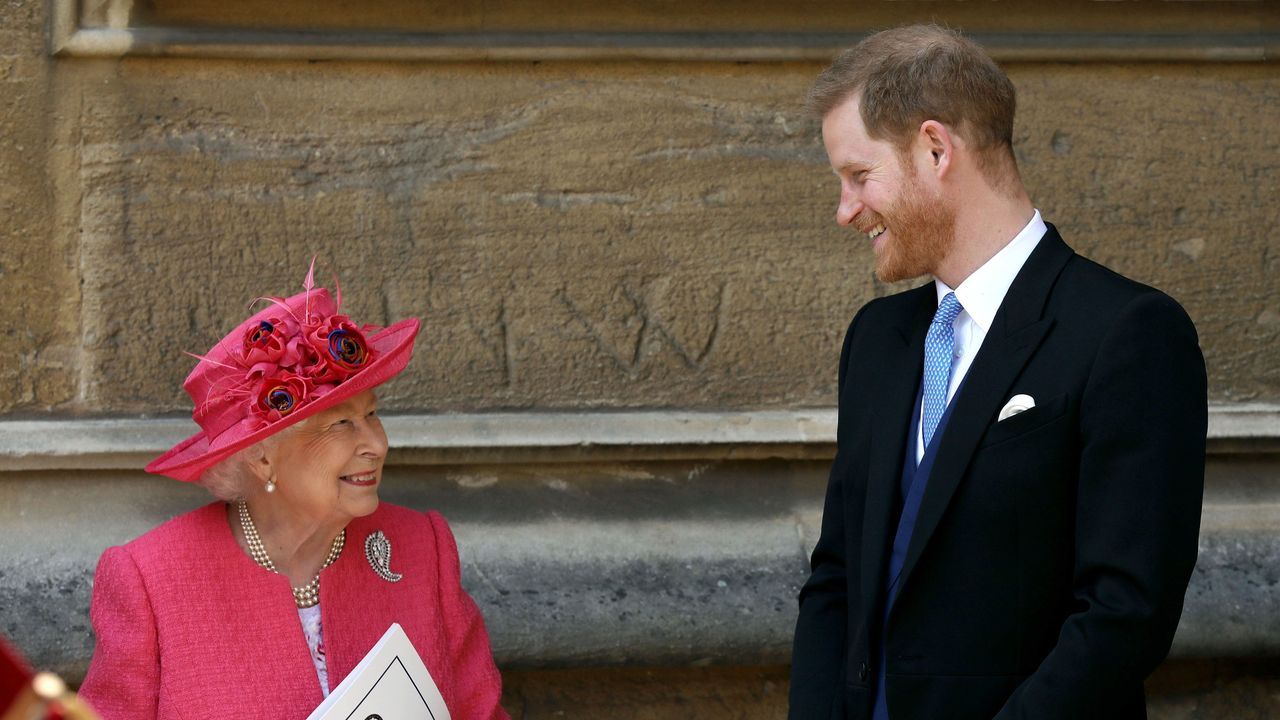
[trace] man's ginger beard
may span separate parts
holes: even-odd
[[[869,228],[883,221],[889,236],[876,252],[875,274],[883,283],[904,280],[935,272],[949,252],[954,241],[956,219],[954,210],[946,206],[940,197],[932,196],[921,183],[908,159],[899,158],[906,173],[906,181],[894,204],[868,225],[858,225]]]

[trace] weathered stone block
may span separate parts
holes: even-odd
[[[503,670],[503,705],[512,716],[531,720],[611,717],[623,720],[684,720],[689,717],[746,720],[783,717],[786,711],[789,680],[789,667],[679,667],[665,668],[582,668],[571,670]],[[1275,659],[1249,660],[1166,661],[1146,682],[1148,717],[1154,720],[1270,720],[1280,708],[1275,698],[1280,694],[1280,665]]]
[[[675,667],[632,669],[607,669],[564,671],[504,672],[503,704],[513,717],[525,720],[569,720],[607,717],[616,720],[771,720],[786,716],[789,668],[773,667]]]
[[[1047,219],[1057,224],[1078,251],[1134,278],[1157,286],[1181,301],[1197,324],[1209,372],[1211,396],[1222,401],[1280,397],[1280,366],[1270,359],[1280,341],[1280,281],[1280,246],[1270,229],[1280,223],[1280,158],[1273,138],[1263,128],[1270,125],[1280,98],[1280,80],[1269,66],[1219,66],[1211,74],[1193,66],[1156,65],[1123,67],[1029,65],[1010,68],[1019,90],[1020,117],[1015,142],[1025,180]]]
[[[800,586],[807,576],[808,555],[816,541],[828,463],[821,461],[754,461],[447,465],[389,468],[382,498],[405,506],[440,510],[452,524],[459,544],[464,584],[484,612],[496,658],[508,669],[725,664],[779,665],[788,662]],[[92,646],[87,619],[92,575],[99,553],[209,500],[201,488],[131,472],[5,472],[0,479],[0,585],[0,629],[40,663],[77,678],[83,674]],[[1274,461],[1212,461],[1201,536],[1201,553],[1172,653],[1179,658],[1274,656],[1280,653],[1276,568],[1277,487]]]
[[[395,405],[433,408],[767,404],[830,396],[832,352],[792,355],[760,351],[788,341],[832,351],[849,311],[851,293],[823,294],[822,285],[871,288],[869,279],[846,282],[838,266],[804,266],[821,248],[794,226],[794,197],[775,188],[815,185],[816,140],[775,67],[758,78],[728,66],[673,80],[629,68],[443,66],[421,74],[358,66],[281,68],[281,76],[248,76],[234,63],[124,63],[119,78],[85,100],[83,154],[87,402],[128,412],[181,409],[177,385],[189,366],[177,351],[205,349],[257,293],[295,291],[309,255],[317,251],[346,278],[352,314],[378,322],[413,313],[427,319],[418,360],[391,393]]]
[[[839,340],[855,308],[872,297],[898,289],[874,281],[866,242],[830,223],[836,195],[814,123],[800,111],[799,101],[818,68],[802,65],[511,64],[390,67],[363,64],[279,65],[251,74],[241,62],[125,61],[117,75],[81,88],[85,376],[87,407],[132,413],[186,409],[176,388],[190,366],[178,350],[204,350],[258,292],[291,293],[314,252],[346,278],[351,313],[377,322],[412,314],[427,320],[417,361],[390,391],[390,407],[454,410],[512,407],[777,407],[831,404]],[[1210,77],[1193,67],[1013,65],[1010,70],[1023,95],[1017,145],[1026,179],[1041,207],[1079,250],[1182,299],[1201,328],[1215,399],[1280,398],[1280,372],[1266,354],[1280,330],[1269,309],[1280,299],[1269,227],[1275,225],[1277,168],[1265,132],[1280,84],[1264,67],[1217,66]],[[1206,138],[1178,153],[1192,131]],[[1221,123],[1214,118],[1224,102],[1233,109]]]
[[[1234,2],[1226,12],[1212,2],[1181,2],[1154,12],[1147,6],[1077,0],[1059,0],[1050,4],[1028,0],[1007,0],[999,4],[953,3],[850,3],[839,0],[793,0],[784,4],[768,0],[694,0],[683,2],[608,3],[597,0],[490,0],[482,4],[444,2],[440,0],[367,0],[357,5],[318,5],[301,0],[279,0],[267,7],[249,0],[155,0],[133,8],[132,25],[155,26],[242,28],[363,29],[429,32],[575,32],[598,31],[637,32],[823,32],[849,35],[906,23],[939,21],[973,32],[1036,32],[1050,28],[1059,33],[1126,30],[1133,33],[1231,32],[1255,32],[1278,15],[1264,3]],[[105,24],[103,19],[95,18],[86,25]]]
[[[568,671],[504,671],[504,705],[515,718],[571,720],[606,717],[622,720],[683,720],[690,718],[749,720],[785,717],[790,670],[784,666],[764,667],[695,667],[583,669]],[[1147,681],[1148,713],[1151,720],[1269,720],[1280,710],[1276,699],[1280,694],[1280,663],[1274,660],[1220,660],[1212,661],[1168,661]]]
[[[0,305],[0,413],[70,408],[78,379],[77,289],[74,256],[66,237],[55,233],[57,206],[53,182],[48,173],[50,162],[49,148],[55,136],[55,119],[49,115],[52,73],[43,46],[43,2],[20,2],[0,4],[0,129],[0,295],[5,299]]]
[[[1149,720],[1268,720],[1280,714],[1280,659],[1231,660],[1167,661],[1146,682]]]

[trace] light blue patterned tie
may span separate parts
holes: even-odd
[[[954,352],[954,321],[963,308],[953,293],[948,293],[941,301],[928,330],[925,342],[925,357],[923,381],[923,403],[922,430],[924,445],[928,446],[947,405],[947,392],[950,381]]]

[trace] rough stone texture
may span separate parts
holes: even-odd
[[[50,113],[53,84],[50,61],[44,56],[43,2],[9,0],[0,3],[0,235],[0,341],[0,412],[41,411],[63,406],[75,396],[79,350],[75,347],[77,310],[76,261],[68,239],[53,232],[59,205],[46,168],[57,160],[58,152],[51,152],[57,118]]]
[[[1021,112],[1015,142],[1027,184],[1048,219],[1058,224],[1077,250],[1129,276],[1156,285],[1182,302],[1198,326],[1210,376],[1211,396],[1222,401],[1273,398],[1280,394],[1280,365],[1271,360],[1280,341],[1280,245],[1271,230],[1280,220],[1280,138],[1259,130],[1272,123],[1280,97],[1280,77],[1272,66],[1214,68],[1155,65],[1125,68],[1090,66],[1015,69]]]
[[[504,672],[503,706],[518,720],[594,720],[598,718],[621,720],[772,720],[786,716],[789,668],[775,667],[684,667],[579,671]]]
[[[788,663],[799,586],[807,575],[807,557],[817,537],[828,462],[820,461],[751,461],[472,465],[390,468],[382,497],[409,507],[440,509],[452,523],[459,542],[464,582],[486,616],[496,657],[509,670],[724,664],[778,665]],[[87,618],[93,568],[101,551],[209,500],[201,488],[128,471],[0,473],[0,628],[39,663],[78,679],[93,649]],[[1274,458],[1215,458],[1210,466],[1200,557],[1173,652],[1177,658],[1280,657],[1280,594],[1275,593],[1277,552],[1273,529],[1280,525],[1280,491]]]
[[[202,351],[262,292],[294,292],[313,252],[346,280],[352,314],[376,322],[411,314],[427,318],[418,358],[391,390],[390,407],[441,410],[542,407],[788,407],[831,403],[838,346],[848,317],[865,300],[901,287],[881,287],[870,275],[868,245],[830,223],[836,193],[812,122],[797,104],[817,68],[807,65],[516,64],[436,65],[321,64],[130,60],[78,70],[58,99],[80,124],[75,183],[83,192],[80,227],[83,304],[82,408],[100,412],[178,412],[188,405],[177,388],[189,365],[178,350]],[[1215,400],[1280,399],[1280,368],[1268,358],[1280,332],[1280,257],[1267,229],[1280,221],[1276,140],[1268,128],[1280,96],[1280,81],[1269,66],[1034,66],[1010,67],[1024,99],[1017,143],[1029,185],[1048,216],[1080,250],[1181,298],[1201,328]]]
[[[504,707],[521,720],[584,720],[607,717],[619,720],[749,720],[784,717],[789,686],[788,667],[723,667],[625,668],[582,671],[529,671],[504,673]],[[1268,720],[1275,717],[1280,689],[1280,662],[1274,661],[1168,661],[1146,683],[1149,720]]]
[[[1180,626],[1178,640],[1183,655],[1193,646],[1198,656],[1266,657],[1280,655],[1280,605],[1277,601],[1277,588],[1280,584],[1280,543],[1274,535],[1275,520],[1280,519],[1280,513],[1271,513],[1272,531],[1239,532],[1217,531],[1202,533],[1199,556],[1192,586],[1188,589],[1183,622]]]
[[[812,273],[795,262],[797,251],[820,257],[820,243],[801,234],[775,187],[816,184],[814,130],[793,104],[795,88],[777,82],[777,72],[718,67],[684,77],[632,68],[442,67],[419,73],[416,68],[288,66],[285,75],[246,76],[240,64],[129,61],[107,86],[85,96],[83,153],[85,286],[86,404],[126,412],[180,409],[185,403],[174,390],[187,368],[177,349],[203,349],[256,292],[295,290],[310,253],[333,259],[351,289],[351,313],[375,322],[412,313],[428,318],[420,358],[393,390],[397,405],[437,409],[514,406],[763,404],[830,395],[830,352],[799,359],[755,351],[780,339],[834,348],[850,302],[798,282],[823,277],[827,285],[848,285],[834,266]],[[801,375],[808,387],[749,381]],[[140,344],[136,328],[168,328]],[[745,218],[751,207],[774,207],[781,212]],[[180,268],[212,267],[216,272],[173,272]],[[175,357],[157,368],[153,357]],[[788,270],[770,278],[770,266]]]
[[[1271,658],[1263,660],[1211,661],[1168,661],[1146,683],[1149,720],[1271,720],[1280,712],[1280,660]]]
[[[488,0],[483,3],[459,3],[442,0],[364,0],[355,11],[344,5],[321,6],[302,0],[279,0],[265,6],[252,0],[153,0],[133,9],[132,25],[207,26],[242,28],[371,29],[436,32],[571,32],[594,31],[637,32],[828,32],[855,33],[907,23],[941,20],[971,32],[1045,31],[1050,28],[1057,32],[1114,31],[1120,26],[1131,32],[1203,32],[1207,26],[1218,32],[1253,32],[1280,15],[1265,3],[1234,0],[1191,1],[1162,6],[1158,11],[1128,3],[1098,3],[1094,0],[1057,0],[1051,4],[1033,0],[1004,0],[999,3],[859,3],[853,6],[842,0],[698,0],[691,2],[653,2],[607,3],[596,0]]]
[[[134,493],[121,474],[78,473],[73,476],[59,476],[48,473],[22,473],[20,479],[7,474],[0,477],[0,599],[0,633],[14,642],[38,667],[50,669],[78,682],[82,678],[94,645],[88,615],[94,569],[102,550],[136,535],[139,526],[153,526],[189,508],[197,507],[209,496],[202,489],[173,483],[157,491],[159,483],[143,481]]]

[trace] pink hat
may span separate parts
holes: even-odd
[[[226,336],[202,357],[183,385],[196,406],[192,417],[202,429],[148,464],[145,470],[188,482],[197,480],[205,470],[239,451],[326,408],[332,407],[395,376],[408,364],[420,324],[417,318],[404,319],[386,328],[354,325],[346,315],[338,314],[341,290],[336,304],[324,288],[314,289],[313,272],[308,272],[304,292],[286,299],[267,298],[272,303]]]

